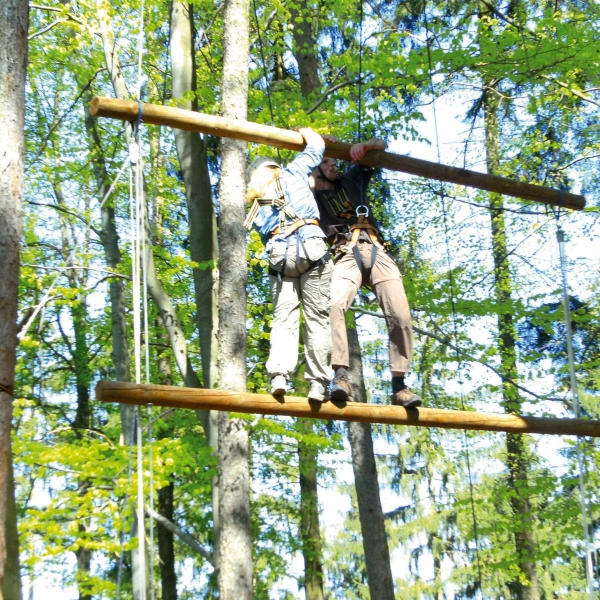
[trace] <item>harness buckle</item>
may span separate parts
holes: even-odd
[[[368,217],[369,215],[369,207],[361,204],[357,207],[356,208],[356,216],[359,217]]]

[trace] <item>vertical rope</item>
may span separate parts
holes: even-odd
[[[459,343],[457,321],[457,314],[455,298],[455,290],[450,248],[445,189],[441,183],[441,197],[445,239],[446,255],[449,277],[451,308],[453,320],[453,335],[455,343],[455,351],[457,366],[457,375],[460,393],[461,408],[465,411],[464,394],[464,383],[462,377],[462,360],[458,348]],[[483,597],[483,581],[479,548],[478,523],[474,500],[474,490],[470,454],[469,442],[466,430],[462,430],[462,434],[468,480],[471,512],[475,545],[475,555],[480,597]],[[426,31],[426,43],[428,62],[428,71],[432,96],[433,117],[438,163],[441,163],[441,154],[436,106],[432,70],[432,63],[430,43],[430,33],[426,5],[424,9],[424,15]]]
[[[125,549],[125,527],[121,524],[120,537],[120,552],[118,570],[116,600],[120,600],[122,584],[122,579],[124,559]],[[132,474],[133,450],[133,446],[129,445],[127,475],[127,484],[124,502],[124,507],[126,511],[129,507],[129,491],[131,484]],[[131,437],[133,438],[135,434],[135,417],[132,423]]]
[[[153,429],[152,408],[152,404],[147,404],[148,431],[149,459],[149,498],[148,502],[150,509],[154,510],[154,492],[153,487],[154,483],[153,476]],[[155,600],[155,595],[153,569],[155,560],[154,539],[154,521],[151,516],[149,519],[149,554],[150,576],[151,585],[150,586],[150,594],[151,600]]]
[[[362,139],[362,68],[363,46],[363,22],[364,18],[363,9],[363,4],[362,0],[359,0],[359,67],[358,90],[358,129],[357,134],[358,138],[357,143]]]
[[[256,26],[260,52],[263,69],[263,75],[265,82],[266,91],[271,120],[271,125],[276,126],[271,96],[270,85],[268,77],[263,43],[259,24],[256,0],[253,0],[253,8]],[[281,156],[279,148],[276,148],[279,163],[281,164],[282,162]]]
[[[572,323],[569,298],[566,265],[565,237],[559,221],[560,210],[556,215],[556,235],[559,248],[564,314],[567,342],[567,349],[573,410],[575,418],[579,418],[579,395],[575,369],[572,333]],[[576,442],[576,446],[579,475],[578,479],[579,483],[580,500],[582,515],[582,521],[586,554],[586,575],[589,599],[594,600],[595,596],[594,590],[593,571],[592,550],[590,541],[586,502],[586,491],[584,477],[584,463],[580,437],[578,436]]]
[[[140,593],[140,600],[146,600],[147,581],[146,580],[146,559],[145,536],[144,494],[143,461],[143,433],[140,407],[136,405],[135,410],[136,427],[137,447],[137,470],[138,474],[137,481],[137,512],[138,534],[138,548],[139,552],[138,561]]]

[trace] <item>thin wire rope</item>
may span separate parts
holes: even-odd
[[[120,530],[120,552],[118,570],[116,600],[120,600],[124,559],[125,549],[125,529],[122,522]],[[133,460],[133,445],[130,444],[128,453],[127,484],[124,502],[125,511],[127,511],[129,507],[129,490],[131,485]],[[133,438],[135,434],[135,430],[136,426],[135,421],[135,412],[132,424],[131,437]]]
[[[363,40],[363,22],[364,18],[363,7],[363,1],[359,0],[359,66],[358,89],[358,136],[357,143],[362,139],[362,76]]]
[[[444,186],[440,183],[440,187],[445,239],[446,259],[448,267],[451,305],[457,367],[457,376],[459,385],[461,408],[465,411],[464,392],[464,383],[462,377],[462,359],[458,348],[459,342],[457,322],[457,313],[455,299],[454,283],[449,238],[448,220],[446,206],[446,196]],[[483,599],[483,581],[480,557],[478,523],[474,499],[474,490],[470,454],[470,447],[466,429],[462,433],[469,488],[470,503],[475,545],[475,553],[480,595]],[[441,161],[441,154],[437,114],[435,98],[435,92],[432,74],[432,63],[430,43],[430,33],[426,4],[424,10],[424,15],[426,30],[426,43],[428,62],[428,72],[432,97],[432,104],[437,155],[439,164]]]
[[[559,248],[560,266],[561,273],[564,314],[567,342],[567,350],[573,409],[575,418],[579,418],[579,395],[575,367],[572,332],[572,322],[566,266],[565,236],[559,221],[560,211],[556,212],[556,235]],[[584,475],[584,462],[580,436],[576,437],[576,447],[579,475],[578,479],[586,555],[586,575],[589,600],[594,600],[595,596],[594,588],[592,552],[589,533],[586,500],[587,496]]]
[[[138,559],[139,581],[140,587],[139,591],[140,595],[140,600],[146,600],[147,585],[146,576],[145,520],[144,509],[144,488],[143,465],[143,431],[140,406],[135,407],[137,428],[136,429],[137,445],[137,467],[138,471],[137,484],[137,510],[138,532],[138,544],[139,554]]]
[[[139,176],[141,169],[140,161],[139,132],[136,128],[133,142],[130,147],[130,224],[132,275],[132,305],[134,332],[134,347],[135,379],[137,384],[141,383],[141,326],[140,271],[140,216],[141,210]],[[140,600],[146,600],[145,534],[144,517],[143,474],[143,436],[140,409],[136,406],[134,411],[136,426],[137,462],[137,508],[136,512],[137,522],[138,552],[138,580]]]
[[[256,0],[253,0],[253,8],[256,26],[260,52],[263,69],[263,75],[265,82],[266,91],[271,120],[271,125],[276,126],[271,96],[270,85],[267,74],[267,70],[263,44],[259,22]],[[276,148],[279,163],[281,166],[282,160],[279,148]]]
[[[151,510],[154,510],[154,496],[153,459],[153,431],[152,408],[152,404],[147,404],[148,432],[149,458],[149,473],[148,477],[149,481],[149,498],[148,503]],[[150,516],[149,521],[150,569],[151,586],[150,587],[151,600],[154,600],[155,596],[155,588],[154,590],[152,571],[154,564],[155,557],[154,546],[154,520]]]
[[[579,395],[575,369],[572,333],[572,322],[568,289],[568,284],[566,266],[566,255],[564,239],[564,232],[560,224],[561,206],[556,210],[552,209],[556,218],[556,236],[559,249],[559,258],[562,283],[564,316],[567,341],[567,350],[573,407],[574,417],[579,418]],[[586,576],[589,599],[594,600],[595,596],[593,576],[594,572],[592,553],[596,556],[596,567],[598,567],[598,558],[597,549],[594,553],[591,547],[587,514],[586,501],[587,495],[584,474],[584,463],[581,445],[580,436],[576,437],[576,450],[579,475],[578,480],[584,537],[586,552]],[[534,106],[537,114],[537,99],[533,92],[533,80],[528,50],[524,34],[525,26],[522,15],[520,3],[517,3],[517,7],[522,47],[524,51]],[[544,146],[544,137],[540,132],[540,141]]]
[[[147,278],[148,252],[152,250],[149,239],[149,232],[146,227],[147,215],[145,208],[144,185],[144,173],[140,132],[142,103],[142,90],[144,82],[143,67],[144,39],[144,0],[140,1],[140,19],[138,45],[138,76],[137,95],[140,113],[135,130],[135,141],[137,156],[134,166],[136,179],[135,192],[135,200],[136,212],[132,221],[135,238],[132,266],[135,275],[133,283],[134,288],[133,297],[136,383],[141,383],[141,320],[143,320],[145,379],[146,383],[150,383],[149,340]],[[140,598],[146,600],[147,586],[146,573],[145,526],[143,450],[143,431],[141,410],[136,406],[137,422],[138,493],[138,538]],[[150,526],[151,532],[149,566],[150,597],[154,600],[155,595],[153,571],[154,559],[153,526],[151,521]],[[150,470],[152,470],[152,450],[150,446]],[[140,302],[144,314],[140,317]],[[149,496],[152,500],[152,491]],[[140,285],[142,289],[140,298]]]

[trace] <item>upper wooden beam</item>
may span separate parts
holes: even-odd
[[[526,417],[504,414],[496,414],[423,408],[407,410],[396,406],[359,403],[335,404],[331,402],[322,403],[311,403],[305,398],[290,396],[280,399],[266,394],[236,393],[226,391],[102,381],[96,386],[96,397],[99,401],[141,405],[150,404],[171,407],[208,410],[216,410],[265,415],[272,415],[416,426],[493,431],[600,437],[600,422],[580,419]]]
[[[546,204],[578,210],[584,209],[585,201],[583,196],[546,187],[513,180],[382,151],[371,151],[366,154],[361,164],[407,173],[413,175],[466,186]],[[223,137],[228,137],[293,150],[302,150],[305,145],[301,133],[246,121],[239,121],[161,105],[142,104],[142,122],[150,124],[161,125]],[[90,111],[92,115],[134,122],[138,118],[139,106],[135,101],[96,97],[91,102]],[[325,156],[350,161],[350,143],[326,141]]]

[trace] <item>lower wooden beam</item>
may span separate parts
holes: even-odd
[[[96,398],[100,401],[139,405],[152,405],[200,410],[216,410],[263,415],[271,415],[416,426],[493,431],[600,437],[600,422],[580,419],[525,417],[513,415],[422,408],[410,410],[395,406],[358,403],[336,404],[328,402],[322,404],[309,402],[306,398],[291,396],[279,399],[267,394],[237,393],[226,391],[102,381],[96,386]]]
[[[379,167],[413,175],[466,186],[546,204],[577,210],[585,208],[585,200],[583,196],[547,187],[514,180],[383,151],[369,151],[359,163],[374,167]],[[300,133],[262,124],[225,118],[162,105],[142,104],[142,121],[149,124],[170,126],[176,128],[263,144],[293,150],[303,150],[305,143]],[[90,112],[93,116],[105,117],[126,121],[136,121],[140,110],[138,102],[110,98],[96,97],[91,101]],[[325,156],[349,161],[351,144],[326,140]]]

